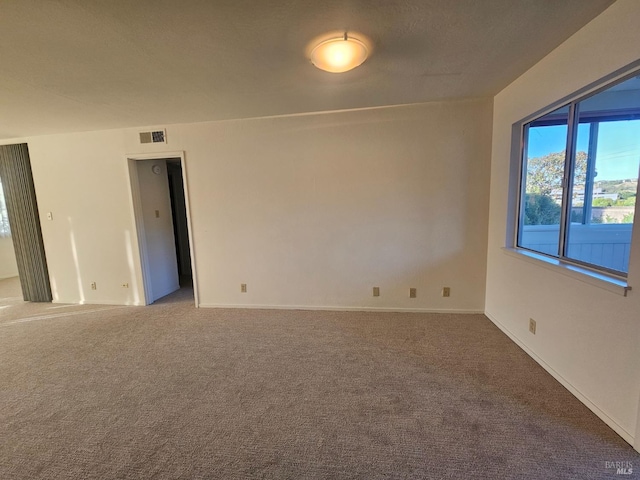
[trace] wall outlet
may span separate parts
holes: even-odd
[[[96,282],[92,282],[91,285],[91,289],[93,290],[97,290],[97,286]]]
[[[247,293],[247,284],[241,284],[241,293]]]
[[[416,298],[417,296],[417,289],[415,288],[410,288],[409,291],[409,298]]]
[[[442,292],[442,297],[450,297],[450,287],[443,287]]]
[[[536,334],[536,322],[534,319],[530,318],[529,321],[529,330],[532,334]]]
[[[122,287],[125,288],[129,288],[129,283],[125,283],[121,284]]]
[[[378,287],[373,287],[373,296],[375,297],[379,297],[380,295],[380,288]]]

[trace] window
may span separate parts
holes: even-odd
[[[633,76],[589,96],[577,100],[523,125],[523,152],[517,246],[566,261],[623,277],[627,274],[636,203],[640,165],[640,76]]]
[[[2,183],[0,180],[0,238],[5,237],[10,237],[11,235],[10,229],[4,194],[2,187]]]

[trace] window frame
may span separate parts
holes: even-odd
[[[573,273],[580,272],[600,280],[609,281],[617,286],[623,286],[624,294],[631,289],[626,283],[628,273],[571,258],[566,256],[569,225],[568,219],[573,189],[573,171],[575,164],[575,150],[577,146],[577,133],[580,122],[579,103],[607,90],[620,83],[640,75],[640,60],[639,60],[561,99],[514,124],[512,134],[512,166],[509,208],[511,212],[505,250],[525,253],[528,259],[538,259],[557,267],[568,267]],[[566,152],[562,188],[562,199],[558,243],[558,255],[551,255],[521,246],[522,222],[524,205],[523,201],[527,178],[527,148],[528,130],[531,124],[552,112],[568,106]],[[640,108],[619,110],[595,114],[591,120],[606,121],[630,119],[640,119]],[[632,225],[632,237],[636,229],[637,215]],[[636,194],[640,195],[640,185]]]

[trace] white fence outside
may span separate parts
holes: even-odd
[[[619,271],[627,272],[630,250],[633,224],[571,224],[568,234],[569,238],[567,257],[577,260]],[[523,227],[520,246],[539,252],[554,255],[558,254],[559,227],[555,225],[528,225]]]

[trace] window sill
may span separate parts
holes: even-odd
[[[626,297],[631,288],[624,279],[619,278],[572,264],[527,250],[518,248],[503,247],[502,249],[507,255],[524,260],[568,276],[597,287],[602,288]]]

